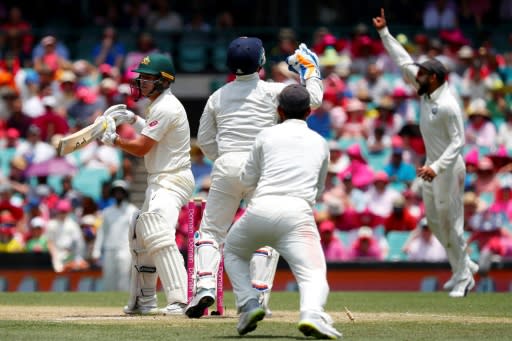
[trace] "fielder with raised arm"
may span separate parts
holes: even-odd
[[[288,263],[298,283],[300,294],[300,319],[298,327],[303,334],[321,339],[336,339],[342,336],[333,326],[332,319],[324,310],[329,291],[326,275],[326,263],[313,213],[313,206],[324,190],[329,160],[329,149],[326,140],[308,127],[305,121],[310,111],[310,95],[302,85],[288,85],[279,95],[279,112],[283,119],[283,123],[263,130],[257,137],[240,176],[241,182],[249,188],[255,188],[254,194],[247,209],[228,233],[225,246],[225,267],[232,284],[240,317],[237,328],[238,334],[243,335],[256,329],[258,321],[264,318],[265,312],[258,302],[257,292],[252,288],[249,275],[249,262],[252,250],[263,245],[269,245],[275,248]]]
[[[205,308],[213,304],[215,299],[216,277],[221,257],[221,248],[242,199],[248,199],[251,194],[240,181],[239,175],[256,136],[262,129],[275,125],[278,121],[278,95],[286,85],[281,83],[271,83],[260,80],[258,72],[265,63],[265,53],[261,40],[253,37],[239,37],[230,43],[227,53],[227,67],[237,76],[234,81],[225,85],[209,97],[200,120],[198,135],[198,143],[204,153],[214,164],[211,176],[212,180],[200,229],[196,234],[195,243],[195,265],[196,285],[195,294],[186,310],[187,317],[196,318],[201,317]],[[297,71],[311,96],[311,106],[315,108],[321,105],[323,94],[323,88],[317,56],[302,44],[289,59],[288,64]],[[268,297],[279,255],[270,248],[264,248],[257,251],[253,260],[252,272],[253,286],[263,292],[261,299],[269,315],[268,304]]]
[[[453,275],[444,286],[445,290],[450,290],[449,297],[463,297],[476,285],[472,274],[477,271],[477,265],[472,262],[465,251],[466,243],[463,233],[463,201],[465,170],[465,165],[461,152],[465,142],[463,120],[461,109],[456,99],[449,89],[446,81],[447,71],[443,64],[436,59],[431,59],[419,64],[414,62],[410,56],[398,41],[389,33],[383,8],[380,16],[373,18],[373,23],[378,32],[387,51],[395,62],[401,69],[405,78],[415,87],[421,99],[420,108],[420,127],[426,150],[426,161],[424,166],[418,168],[417,175],[423,179],[422,192],[428,224],[434,234],[446,249]]]
[[[188,119],[184,108],[177,98],[171,92],[170,85],[175,79],[174,67],[170,58],[162,54],[154,53],[143,58],[135,72],[139,73],[132,86],[132,90],[138,98],[142,96],[149,98],[151,102],[146,111],[145,120],[126,110],[115,111],[101,118],[106,120],[107,128],[102,137],[104,143],[118,147],[126,152],[139,157],[143,156],[148,175],[145,201],[139,215],[134,218],[129,230],[129,238],[132,255],[132,271],[130,285],[130,299],[123,312],[130,314],[151,314],[161,312],[165,314],[183,314],[187,301],[187,275],[183,259],[174,240],[180,208],[187,203],[194,189],[194,179],[191,171],[190,150],[190,135]],[[134,139],[129,140],[119,137],[116,132],[115,122],[127,122],[133,124],[139,135]],[[167,306],[161,310],[157,310],[157,298],[156,294],[157,276],[159,277],[167,300]]]

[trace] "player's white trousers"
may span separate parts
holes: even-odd
[[[281,196],[265,196],[253,199],[245,213],[233,226],[227,235],[224,251],[225,268],[233,286],[237,307],[241,307],[251,299],[258,299],[259,292],[252,287],[250,275],[250,261],[254,250],[267,244],[277,250],[289,265],[297,281],[300,292],[300,311],[323,312],[329,291],[326,275],[326,262],[320,242],[320,237],[314,219],[312,209],[307,202],[301,199]]]
[[[187,274],[183,258],[175,242],[176,227],[180,210],[189,201],[194,189],[194,177],[189,168],[173,173],[162,173],[149,176],[145,199],[138,221],[147,216],[137,231],[143,239],[145,247],[153,259],[169,304],[177,302],[183,303],[187,302],[186,292]]]
[[[466,243],[464,236],[463,199],[465,171],[465,167],[462,158],[459,158],[452,169],[448,169],[436,176],[432,182],[423,182],[422,194],[428,223],[430,228],[433,233],[445,248],[453,273],[459,276],[469,275],[468,271],[469,257],[465,251]]]
[[[130,268],[132,257],[129,249],[108,249],[104,251],[102,271],[103,286],[105,291],[128,291],[130,282]]]

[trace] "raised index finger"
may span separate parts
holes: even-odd
[[[381,8],[381,16],[384,20],[385,18],[385,13],[384,8]]]

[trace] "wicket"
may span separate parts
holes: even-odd
[[[188,288],[187,292],[188,304],[191,301],[194,294],[194,283],[195,279],[194,266],[194,249],[195,245],[194,240],[194,233],[199,228],[206,203],[206,201],[201,198],[195,198],[189,201],[188,206],[188,219],[187,242],[187,270]],[[216,310],[211,312],[211,315],[224,315],[224,310],[223,275],[224,270],[223,265],[223,256],[221,259],[217,275]],[[208,315],[208,309],[205,309],[204,315]],[[221,256],[222,254],[222,248],[221,251]]]

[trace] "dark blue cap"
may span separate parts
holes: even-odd
[[[265,53],[262,42],[259,38],[251,37],[239,37],[232,41],[228,47],[227,58],[227,65],[231,72],[237,75],[245,75],[257,72],[259,67],[265,63]]]

